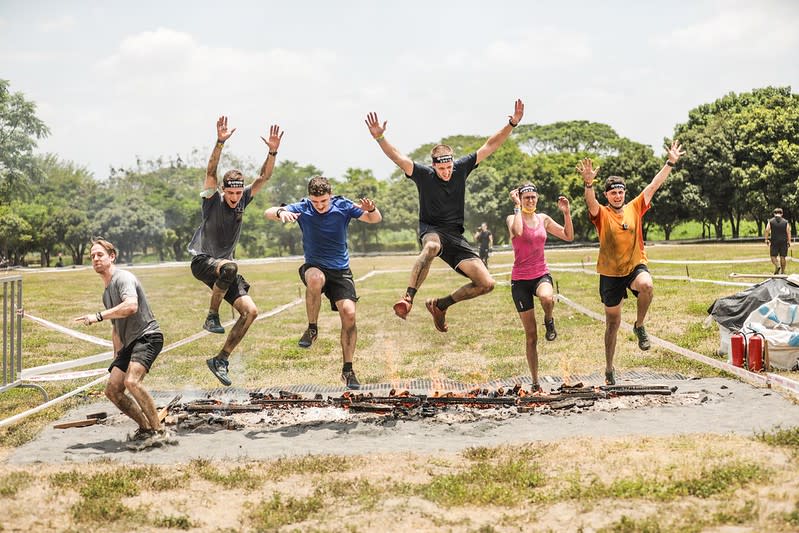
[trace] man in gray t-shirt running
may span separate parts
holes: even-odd
[[[279,126],[271,125],[268,139],[260,137],[268,147],[268,154],[260,170],[260,174],[251,185],[245,187],[241,170],[233,169],[224,174],[221,196],[218,189],[217,169],[223,146],[236,129],[228,130],[228,118],[222,115],[217,122],[217,140],[209,160],[202,198],[202,223],[196,231],[189,245],[189,252],[194,256],[191,265],[192,274],[212,290],[209,310],[203,328],[211,332],[221,334],[225,332],[219,320],[219,308],[223,297],[239,314],[239,318],[230,331],[223,347],[217,355],[206,361],[211,372],[226,386],[232,385],[228,375],[229,356],[242,339],[257,316],[258,310],[248,293],[249,285],[238,272],[237,264],[232,260],[240,235],[244,210],[251,200],[271,177],[282,135]]]
[[[116,268],[115,261],[117,253],[113,244],[102,239],[95,239],[92,244],[90,254],[93,268],[101,277],[105,285],[103,296],[104,310],[79,317],[74,320],[87,325],[111,319],[113,331],[113,345],[115,357],[109,369],[110,375],[105,392],[107,397],[125,414],[137,422],[139,427],[130,438],[129,448],[136,449],[148,446],[177,443],[162,426],[153,399],[142,383],[163,346],[163,336],[150,308],[144,292],[137,278],[130,272]]]

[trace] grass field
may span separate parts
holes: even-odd
[[[37,524],[44,529],[84,530],[175,529],[211,530],[232,526],[212,523],[178,507],[166,513],[146,513],[147,505],[170,498],[170,490],[201,486],[229,502],[241,530],[364,531],[383,529],[401,507],[415,510],[399,529],[475,531],[547,530],[545,516],[567,513],[574,517],[572,530],[590,531],[598,516],[606,531],[699,531],[741,526],[743,531],[794,531],[799,529],[799,428],[787,428],[784,432],[747,438],[712,435],[673,438],[576,441],[516,448],[480,448],[449,456],[356,457],[345,460],[332,456],[301,461],[242,464],[229,472],[208,461],[168,467],[126,467],[113,463],[97,463],[89,472],[67,465],[31,470],[0,468],[0,514],[29,497],[50,498],[54,522]],[[473,383],[528,374],[521,325],[510,298],[509,277],[512,254],[500,253],[491,257],[491,269],[499,283],[491,294],[454,306],[448,314],[449,334],[437,333],[422,303],[425,297],[444,296],[464,281],[437,259],[407,322],[392,316],[391,305],[403,293],[414,256],[354,258],[352,266],[356,279],[374,270],[383,271],[358,283],[358,342],[354,366],[362,383],[384,382],[407,378],[449,378]],[[650,260],[763,259],[758,263],[700,265],[651,263],[656,295],[646,324],[650,333],[711,357],[719,345],[717,329],[702,327],[708,306],[717,298],[737,292],[740,288],[657,278],[668,275],[729,281],[729,272],[767,274],[771,270],[764,245],[662,245],[647,247]],[[338,383],[341,365],[338,315],[323,305],[319,339],[310,351],[298,348],[296,343],[306,324],[303,304],[256,322],[231,359],[231,375],[237,387]],[[186,266],[136,269],[169,344],[200,331],[210,292],[192,277]],[[102,281],[92,270],[23,273],[25,311],[70,328],[72,318],[101,308]],[[602,324],[558,304],[555,314],[559,337],[554,343],[539,342],[541,374],[559,376],[600,372],[603,368]],[[161,355],[145,383],[152,390],[219,387],[203,361],[221,348],[222,336],[208,336]],[[240,267],[252,287],[251,293],[262,314],[303,294],[295,260]],[[593,272],[596,249],[549,250],[547,258],[561,294],[601,314],[597,276],[557,270],[559,264],[580,263]],[[23,349],[26,367],[96,354],[105,350],[25,321]],[[719,372],[654,346],[649,352],[638,351],[633,335],[621,332],[615,362],[617,370],[644,368],[713,377]],[[76,398],[0,431],[0,445],[5,452],[32,438],[44,426],[81,400]],[[38,392],[19,388],[0,395],[0,412],[6,417],[41,403]],[[110,326],[104,322],[81,330],[110,340]],[[623,320],[634,321],[634,302],[626,302]],[[51,397],[67,390],[67,385],[48,385]],[[223,303],[222,320],[231,318],[229,307]],[[285,496],[290,485],[304,496]],[[348,523],[348,512],[367,518]],[[384,471],[375,466],[389,463],[397,465]]]

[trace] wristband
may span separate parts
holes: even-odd
[[[275,156],[279,153],[276,151],[272,151],[268,152],[270,156]]]
[[[95,316],[97,320],[97,322],[101,322],[103,321],[103,317],[101,313],[102,312],[97,312]]]
[[[584,187],[587,189],[592,189],[593,187],[593,182],[589,184],[584,184]]]
[[[514,127],[518,126],[518,122],[514,124],[512,121],[512,118],[509,118],[508,121],[509,125],[513,128],[516,128]]]
[[[379,143],[380,141],[384,139],[384,134],[379,135],[381,136],[375,137],[374,136],[374,140]]]
[[[224,141],[220,141],[218,140],[216,144],[220,146],[223,146],[224,145]]]
[[[376,211],[376,205],[374,208],[366,212],[369,213],[374,213],[372,212]]]
[[[282,207],[281,207],[277,209],[276,214],[276,215],[279,219],[280,217],[281,212],[286,211],[286,209]]]
[[[517,214],[521,212],[521,208],[519,206],[515,206],[517,207],[514,207],[514,213]]]
[[[672,168],[674,167],[676,163],[674,163],[669,160],[667,160],[665,164]]]

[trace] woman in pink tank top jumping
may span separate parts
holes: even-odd
[[[526,183],[518,188],[511,191],[510,195],[514,203],[514,214],[507,217],[506,221],[509,231],[514,252],[514,261],[511,278],[511,293],[525,331],[526,343],[526,355],[533,381],[532,392],[541,391],[538,378],[537,329],[534,311],[534,297],[538,297],[544,312],[545,338],[552,342],[557,336],[553,317],[554,301],[553,281],[548,269],[544,254],[544,247],[548,233],[570,243],[574,239],[574,234],[568,199],[561,195],[558,199],[558,208],[564,215],[564,224],[560,225],[548,215],[536,212],[538,196],[536,187],[531,183]]]

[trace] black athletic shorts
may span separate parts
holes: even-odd
[[[617,277],[600,275],[600,283],[599,287],[600,297],[603,304],[608,307],[613,307],[619,304],[622,300],[627,298],[627,290],[630,285],[641,272],[649,272],[647,266],[642,263],[635,267],[631,273],[625,276]],[[637,298],[638,291],[629,289]]]
[[[191,271],[195,278],[201,281],[213,290],[214,285],[219,276],[216,273],[217,266],[222,260],[214,258],[205,254],[201,254],[193,257],[191,264]],[[225,301],[233,305],[238,298],[248,295],[248,291],[250,286],[240,274],[237,274],[237,278],[236,283],[231,284],[224,296]]]
[[[468,277],[464,272],[459,269],[460,263],[467,260],[476,259],[480,259],[471,246],[461,235],[445,232],[432,226],[420,222],[420,231],[419,242],[423,244],[423,237],[429,233],[435,233],[439,236],[441,247],[438,256],[457,272],[462,275]]]
[[[310,268],[317,268],[325,275],[325,284],[323,285],[322,292],[329,300],[333,311],[338,311],[336,304],[337,301],[345,299],[352,300],[354,303],[358,301],[353,278],[353,274],[349,268],[341,270],[330,269],[306,263],[301,266],[298,271],[303,284],[307,285],[305,278],[305,272]]]
[[[534,309],[534,300],[538,286],[544,282],[548,283],[554,287],[554,283],[550,274],[544,274],[543,276],[529,280],[511,280],[511,292],[514,303],[518,312],[522,312]]]
[[[787,241],[783,242],[773,242],[773,240],[770,244],[770,257],[786,257],[788,252],[788,245]]]
[[[154,332],[142,336],[131,343],[118,352],[110,367],[107,369],[110,373],[115,366],[124,372],[127,372],[131,361],[142,364],[149,371],[151,366],[163,348],[164,339],[162,333],[158,332]]]

